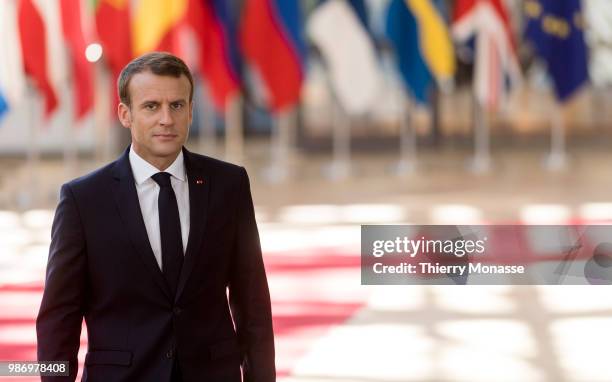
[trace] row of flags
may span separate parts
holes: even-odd
[[[245,0],[241,2],[216,0],[0,0],[0,50],[4,53],[0,70],[0,117],[23,98],[27,75],[44,99],[46,116],[51,115],[58,106],[58,86],[69,81],[74,88],[75,119],[85,116],[93,107],[93,65],[85,59],[85,51],[91,42],[99,42],[103,49],[103,59],[115,81],[121,69],[133,58],[148,51],[163,50],[179,55],[206,81],[215,108],[222,112],[230,99],[247,88],[259,89],[259,97],[274,114],[298,104],[308,57],[306,39],[319,50],[327,67],[331,86],[337,99],[349,114],[363,113],[379,100],[380,57],[370,24],[365,0],[320,0],[305,21],[300,0]],[[406,90],[417,102],[428,103],[432,89],[451,83],[455,72],[457,46],[471,51],[474,65],[473,86],[476,98],[483,107],[494,109],[502,103],[510,88],[520,82],[521,76],[510,15],[503,0],[455,0],[451,9],[444,9],[445,2],[438,0],[387,0],[384,31]],[[547,65],[558,99],[564,102],[587,81],[587,51],[584,39],[584,24],[580,0],[524,0],[524,12],[527,22],[524,35]]]

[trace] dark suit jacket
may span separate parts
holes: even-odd
[[[274,348],[270,300],[254,213],[248,177],[244,168],[183,150],[189,185],[190,229],[187,247],[176,296],[172,296],[151,249],[142,216],[128,155],[129,148],[118,160],[88,175],[63,185],[53,224],[44,293],[37,321],[38,357],[41,361],[70,361],[70,378],[42,378],[51,381],[75,381],[82,318],[87,324],[88,344],[83,380],[108,382],[169,381],[174,357],[178,358],[185,382],[198,381],[241,382],[241,365],[245,381],[275,381]]]

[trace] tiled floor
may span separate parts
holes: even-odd
[[[493,173],[475,176],[464,169],[470,153],[459,149],[423,152],[417,172],[401,179],[391,175],[394,155],[359,155],[354,162],[354,177],[333,183],[320,175],[326,159],[321,156],[299,161],[291,166],[292,181],[279,185],[267,184],[261,173],[267,154],[258,147],[251,148],[246,166],[249,170],[273,299],[281,381],[356,381],[612,381],[608,349],[612,339],[612,291],[611,287],[531,286],[360,286],[359,259],[360,223],[410,223],[559,223],[612,220],[612,151],[596,144],[572,149],[569,169],[554,173],[541,169],[542,149],[513,148],[496,152]],[[38,177],[39,204],[34,208],[20,209],[18,204],[28,200],[19,193],[27,188],[4,182],[0,218],[0,306],[8,307],[0,318],[0,358],[30,354],[34,350],[33,319],[36,313],[57,189],[65,174],[59,162],[45,161]],[[30,178],[18,167],[12,167],[20,182]],[[92,165],[80,164],[81,172]]]

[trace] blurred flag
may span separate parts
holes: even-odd
[[[62,30],[62,25],[60,5],[60,1],[34,0],[34,5],[39,11],[45,26],[46,33],[47,59],[48,66],[47,70],[49,78],[58,98],[58,102],[60,102],[60,90],[68,83],[70,70],[68,59],[68,52],[67,47]]]
[[[443,81],[449,80],[454,74],[455,70],[455,58],[451,38],[445,22],[439,11],[431,0],[406,0],[406,3],[416,18],[419,30],[419,36],[420,50],[430,71],[438,81]]]
[[[455,70],[454,53],[449,33],[442,16],[431,0],[392,0],[387,11],[386,28],[386,33],[395,51],[400,73],[405,84],[417,102],[428,103],[429,93],[434,78],[441,83],[451,79]]]
[[[429,90],[432,83],[432,75],[429,70],[419,47],[419,39],[418,26],[415,17],[406,5],[405,0],[392,0],[387,11],[386,28],[386,34],[390,41],[394,49],[398,67],[400,73],[406,89],[410,92],[416,101],[420,103],[427,103],[429,99]]]
[[[25,89],[25,83],[24,69],[17,19],[17,10],[18,0],[5,0],[0,2],[0,51],[2,55],[2,63],[0,66],[0,104],[0,118],[13,107],[22,100]]]
[[[308,20],[307,31],[314,44],[319,48],[328,68],[331,84],[336,96],[346,112],[350,114],[357,114],[366,112],[373,106],[377,99],[381,84],[378,64],[374,45],[366,29],[367,14],[363,14],[360,19],[359,12],[365,12],[363,1],[327,0],[318,6],[313,12]]]
[[[266,90],[268,105],[272,111],[277,112],[294,105],[299,101],[300,93],[303,77],[303,65],[305,53],[305,45],[303,40],[302,21],[299,0],[246,0],[240,31],[240,41],[243,55],[252,66]]]
[[[520,71],[516,55],[516,47],[512,34],[508,12],[502,0],[458,0],[455,6],[453,17],[452,32],[456,39],[461,43],[466,44],[475,39],[474,82],[474,90],[476,98],[480,104],[489,109],[497,108],[512,86],[520,82]]]
[[[526,36],[533,44],[538,55],[546,62],[548,71],[553,80],[556,96],[561,101],[565,101],[586,83],[588,77],[587,56],[587,51],[583,33],[584,23],[580,0],[529,0],[524,3],[527,20]]]
[[[81,0],[60,0],[61,10],[63,35],[67,42],[70,51],[70,55],[75,99],[75,111],[77,119],[82,117],[93,108],[93,71],[91,65],[87,60],[85,56],[85,52],[87,45],[82,27],[81,11]]]
[[[188,6],[188,0],[138,0],[134,11],[132,24],[133,36],[133,48],[136,56],[152,51],[167,51],[175,54],[180,55],[180,43],[174,39],[179,38],[175,28],[183,27],[182,21],[184,21]]]
[[[123,67],[125,67],[133,57],[130,17],[130,11],[129,0],[95,0],[95,17],[97,34],[103,49],[103,58],[109,67],[112,74],[112,87],[113,101],[111,105],[113,115],[115,113],[118,102],[118,95],[116,89],[116,85],[117,79]]]
[[[48,72],[47,41],[47,31],[42,17],[32,0],[19,0],[18,16],[19,32],[25,72],[31,76],[36,86],[43,94],[45,101],[45,116],[50,116],[57,106],[58,102],[56,94],[51,84]]]
[[[200,60],[201,70],[206,78],[212,97],[213,103],[217,110],[222,112],[229,98],[236,94],[239,89],[239,61],[237,49],[236,24],[227,2],[223,0],[191,0],[190,9],[186,17],[186,22],[191,25],[200,42]]]
[[[97,0],[95,11],[96,26],[98,37],[103,48],[103,56],[116,78],[122,69],[132,58],[130,16],[129,0]]]
[[[2,118],[4,115],[8,110],[8,105],[4,97],[3,96],[1,89],[0,90],[0,120],[1,122]]]
[[[589,66],[590,78],[595,85],[603,87],[612,84],[612,1],[608,0],[590,0],[583,3],[585,15],[586,23],[589,27],[585,29],[586,37],[590,53],[589,60]]]
[[[368,9],[364,0],[346,0],[351,7],[354,11],[359,21],[367,32],[369,33],[370,31],[369,14]],[[327,0],[322,0],[325,1]]]

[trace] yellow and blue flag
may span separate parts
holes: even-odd
[[[584,38],[584,25],[581,4],[579,0],[529,0],[524,3],[524,8],[527,19],[526,36],[533,44],[538,55],[546,62],[548,71],[553,81],[556,95],[559,100],[563,102],[570,98],[580,87],[586,83],[588,78],[587,49]]]
[[[429,0],[392,0],[387,11],[386,28],[386,34],[394,49],[398,67],[404,83],[417,102],[427,103],[430,89],[434,84],[434,80],[441,82],[448,80],[454,75],[455,69],[454,51],[449,32],[444,19],[433,1]]]

